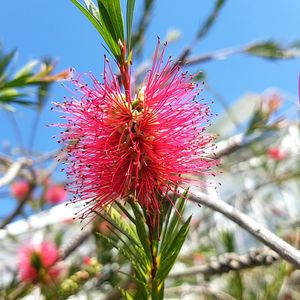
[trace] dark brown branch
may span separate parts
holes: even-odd
[[[251,251],[243,255],[239,255],[235,253],[226,253],[219,256],[210,258],[207,263],[196,266],[177,272],[171,273],[168,278],[175,278],[184,276],[200,274],[209,275],[213,275],[226,273],[230,271],[235,270],[235,271],[249,268],[253,268],[259,266],[263,266],[270,265],[275,262],[279,260],[280,256],[275,252],[267,248],[259,248]]]
[[[189,295],[194,295],[194,297],[196,297],[200,295],[204,296],[205,295],[213,296],[213,299],[224,300],[236,300],[236,298],[235,298],[230,295],[207,283],[203,283],[200,285],[190,285],[186,284],[174,287],[169,287],[165,289],[166,293],[170,294],[174,294],[177,296],[176,299],[182,299],[182,297]]]
[[[71,242],[60,250],[60,259],[63,260],[65,259],[74,251],[80,246],[89,238],[93,231],[93,228],[91,227],[89,228],[82,229],[84,230],[74,238],[73,238]]]

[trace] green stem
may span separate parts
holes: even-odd
[[[150,277],[149,275],[151,282],[150,281],[151,291],[151,299],[153,300],[157,300],[164,299],[160,297],[161,290],[160,292],[159,289],[156,279],[156,275],[158,267],[157,261],[158,243],[158,226],[157,222],[153,222],[153,218],[151,223],[150,216],[146,216],[146,220],[148,228],[149,235],[150,249],[152,261],[151,271],[150,272]]]

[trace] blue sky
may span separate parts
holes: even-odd
[[[7,51],[17,48],[19,53],[16,62],[16,66],[20,66],[32,59],[36,59],[51,56],[59,61],[58,70],[74,67],[78,72],[93,71],[98,77],[102,70],[105,51],[101,45],[102,41],[97,32],[69,0],[54,0],[50,1],[30,0],[23,1],[12,0],[1,3],[0,18],[0,39]],[[300,0],[229,0],[225,5],[213,29],[194,49],[193,53],[198,54],[233,46],[237,46],[256,40],[261,40],[270,38],[285,43],[300,40]],[[292,101],[296,101],[298,76],[300,69],[300,59],[281,61],[268,61],[260,58],[243,55],[235,55],[226,60],[219,60],[199,66],[198,71],[202,69],[206,71],[208,84],[228,103],[232,103],[241,95],[248,91],[261,92],[271,86],[277,87],[295,96]],[[198,26],[208,14],[213,6],[214,1],[186,0],[161,0],[156,2],[151,24],[147,33],[144,59],[149,58],[155,47],[157,36],[164,38],[169,28],[178,29],[183,33],[179,41],[169,46],[167,52],[175,57],[179,54],[183,47],[192,41]],[[37,133],[36,150],[49,151],[58,147],[51,137],[57,131],[46,127],[46,124],[57,122],[57,115],[50,111],[50,102],[42,116]],[[24,140],[28,139],[33,113],[29,109],[18,108],[16,115],[21,128]],[[6,114],[0,111],[1,122],[8,125],[0,128],[0,151],[4,141],[15,145],[16,141]],[[50,101],[61,101],[68,91],[57,83],[52,90]],[[137,0],[136,17],[141,9],[141,1]],[[216,103],[214,110],[219,112],[220,106]]]

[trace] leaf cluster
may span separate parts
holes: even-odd
[[[28,63],[12,74],[12,63],[16,54],[16,49],[6,54],[0,46],[0,105],[7,110],[14,111],[12,104],[18,104],[36,107],[41,110],[44,105],[48,91],[52,82],[63,79],[68,76],[68,70],[54,75],[52,73],[55,66],[54,62],[50,59],[46,59],[42,61],[34,60],[29,61]],[[31,87],[37,87],[37,98],[35,102],[28,99],[30,93],[28,89]]]
[[[110,229],[113,236],[107,236],[99,233],[100,237],[106,240],[124,256],[130,263],[134,271],[134,277],[131,278],[136,282],[137,289],[134,295],[127,291],[123,291],[123,296],[127,299],[147,299],[151,295],[153,299],[163,299],[164,282],[173,266],[185,240],[188,233],[191,216],[184,222],[182,218],[184,211],[187,196],[187,192],[178,199],[175,198],[171,201],[165,198],[161,199],[163,204],[161,207],[160,220],[157,226],[150,225],[148,216],[144,210],[134,201],[129,201],[129,208],[117,202],[118,209],[111,207],[100,215],[111,225]]]
[[[122,56],[122,46],[126,44],[128,54],[131,50],[131,35],[135,0],[128,0],[126,10],[126,40],[125,42],[124,21],[123,15],[122,13],[120,0],[97,0],[97,5],[91,0],[84,0],[84,4],[78,0],[71,0],[72,3],[83,13],[96,29],[102,37],[108,48],[108,49],[117,62],[121,62]]]

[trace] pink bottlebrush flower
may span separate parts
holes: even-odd
[[[286,151],[285,153],[282,149],[275,147],[270,147],[268,150],[268,157],[277,161],[279,161],[284,160],[287,156]]]
[[[153,64],[140,89],[135,91],[134,95],[125,96],[120,87],[116,76],[112,73],[109,63],[105,63],[103,83],[98,82],[93,75],[89,75],[94,84],[90,87],[80,77],[72,80],[77,87],[76,94],[78,99],[70,99],[61,104],[56,105],[66,114],[65,119],[67,123],[58,125],[65,130],[60,134],[68,152],[67,165],[67,175],[70,179],[69,189],[75,196],[74,202],[83,201],[87,203],[89,207],[82,213],[82,218],[86,217],[92,211],[103,208],[118,199],[126,199],[130,195],[135,197],[148,212],[157,212],[160,207],[160,195],[164,195],[169,191],[176,192],[176,187],[191,182],[192,176],[204,175],[211,172],[211,167],[216,165],[216,161],[207,157],[207,148],[211,146],[212,137],[204,132],[211,115],[208,105],[196,99],[201,89],[193,82],[193,76],[182,72],[179,67],[172,64],[170,57],[164,65],[163,60],[164,49],[160,55],[158,44],[154,57]],[[131,91],[136,89],[131,86]]]
[[[45,193],[45,199],[47,203],[53,204],[57,204],[62,202],[66,200],[68,196],[68,194],[64,187],[62,185],[58,185],[56,184],[54,185],[50,185],[47,189]]]
[[[31,282],[44,281],[51,281],[55,280],[60,273],[61,269],[55,265],[59,257],[59,251],[53,243],[48,241],[44,241],[39,245],[26,245],[19,249],[18,256],[19,278],[20,276],[21,281],[29,283]]]
[[[25,199],[30,190],[30,185],[28,181],[24,180],[18,180],[14,182],[13,182],[11,186],[11,193],[16,199],[21,200],[21,201]]]

